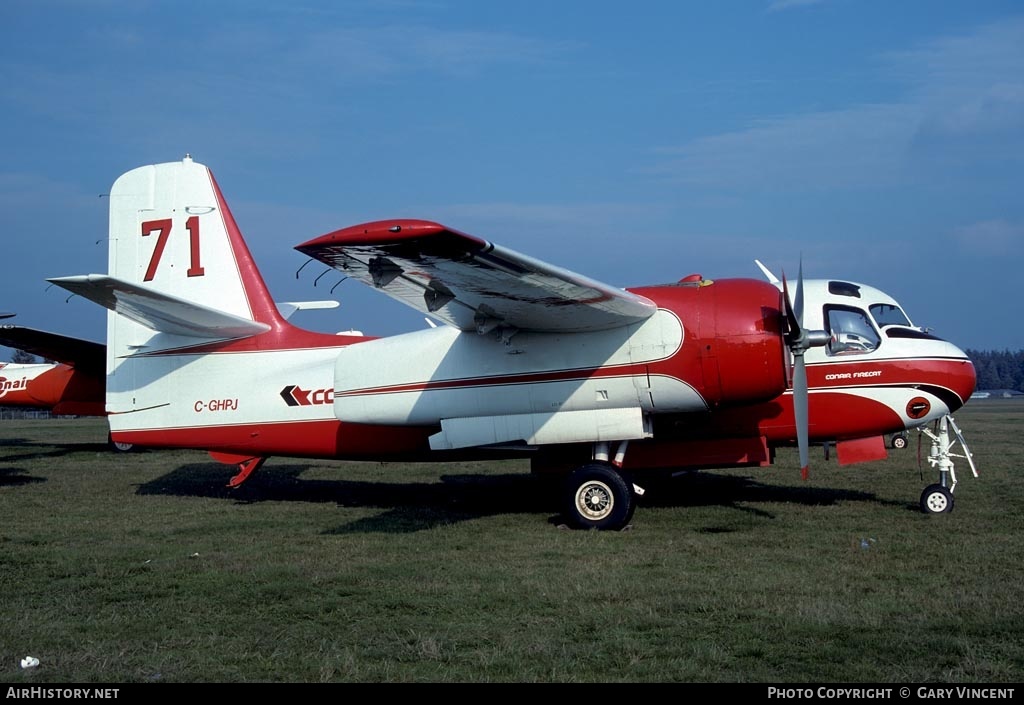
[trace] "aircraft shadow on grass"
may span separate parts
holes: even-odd
[[[106,444],[92,443],[65,443],[37,441],[24,438],[5,438],[0,441],[0,488],[29,485],[46,482],[46,478],[31,475],[32,469],[11,465],[30,461],[59,459],[75,453],[109,452]]]
[[[45,478],[38,477],[27,474],[29,470],[19,467],[2,467],[0,470],[0,488],[5,488],[46,482]]]
[[[108,447],[101,443],[73,443],[45,442],[19,438],[0,439],[0,463],[20,462],[29,460],[61,458],[73,453],[84,452],[109,452]]]
[[[333,503],[343,507],[373,507],[386,510],[374,517],[358,520],[325,532],[333,534],[358,533],[407,533],[476,518],[506,514],[555,512],[548,522],[557,525],[563,523],[544,479],[526,473],[492,475],[470,474],[443,475],[437,482],[399,482],[304,479],[299,476],[312,466],[299,464],[283,465],[265,469],[234,490],[225,486],[234,469],[218,465],[189,463],[138,487],[137,494],[226,499],[240,503],[283,502]],[[640,504],[646,507],[722,506],[772,519],[773,513],[748,504],[790,503],[811,506],[828,506],[843,501],[901,503],[880,499],[874,493],[830,488],[764,485],[748,477],[719,475],[705,471],[652,481]]]

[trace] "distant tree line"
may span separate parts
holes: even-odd
[[[21,350],[15,350],[10,362],[22,364],[31,364],[37,362],[36,356]]]
[[[1009,389],[1024,391],[1024,349],[1013,352],[1008,350],[1000,351],[982,351],[967,349],[966,353],[974,363],[977,377],[976,387],[980,390],[991,389]]]

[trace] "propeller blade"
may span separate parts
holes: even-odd
[[[824,346],[829,342],[829,332],[822,330],[809,330],[804,327],[804,283],[801,256],[795,300],[790,299],[788,285],[783,272],[782,285],[786,320],[788,330],[785,336],[785,340],[793,357],[792,382],[793,394],[794,421],[796,428],[802,478],[806,480],[808,476],[809,460],[809,410],[807,373],[804,354],[809,348]]]
[[[784,311],[786,319],[787,328],[786,341],[791,346],[798,342],[802,333],[801,329],[800,322],[795,312],[789,292],[785,274],[783,271],[782,278],[782,282]]]
[[[795,315],[801,329],[803,329],[804,319],[804,282],[802,270],[802,256],[799,263],[797,289],[795,297],[794,306]]]
[[[808,477],[809,457],[808,384],[803,352],[794,355],[793,382],[793,394],[794,416],[797,434],[799,457],[801,469],[801,476],[805,481]]]

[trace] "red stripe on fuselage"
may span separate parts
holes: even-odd
[[[625,364],[620,366],[574,369],[547,372],[527,373],[435,381],[427,381],[342,391],[335,390],[335,397],[343,397],[443,390],[482,388],[497,386],[585,380],[592,378],[624,378],[647,375],[647,366],[642,364]]]
[[[808,384],[811,389],[906,386],[911,387],[922,385],[947,389],[964,403],[974,391],[976,380],[974,368],[970,360],[962,358],[891,358],[874,360],[837,361],[807,365]]]
[[[722,408],[708,414],[695,413],[666,416],[655,420],[656,438],[677,439],[727,438],[764,436],[773,445],[796,442],[796,430],[791,391],[769,402],[753,405]],[[885,403],[857,394],[855,389],[811,391],[808,401],[810,441],[815,442],[879,435],[903,430],[905,426],[899,413]]]
[[[398,456],[429,452],[428,436],[438,431],[437,427],[397,427],[343,423],[332,418],[312,421],[286,421],[232,425],[178,427],[115,431],[112,435],[115,441],[132,443],[145,447],[175,447],[234,453],[252,456],[279,456],[340,459],[369,457]]]

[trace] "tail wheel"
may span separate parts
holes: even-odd
[[[930,514],[938,514],[951,512],[954,505],[954,501],[952,493],[945,487],[939,484],[934,484],[925,488],[921,496],[920,504],[923,512]]]
[[[601,463],[593,463],[581,467],[573,472],[567,479],[564,498],[564,513],[569,522],[579,528],[607,530],[620,530],[626,527],[631,519],[635,510],[635,500],[629,485],[620,473],[612,465]]]

